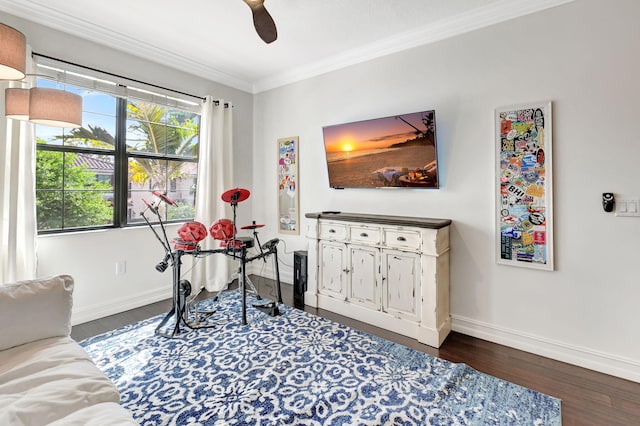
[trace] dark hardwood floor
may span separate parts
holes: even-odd
[[[464,363],[482,372],[534,389],[562,400],[562,418],[564,426],[615,425],[640,425],[640,384],[557,361],[454,332],[449,335],[442,346],[438,349],[421,344],[414,340],[328,311],[305,307],[306,311],[435,356],[455,362]],[[72,337],[78,341],[131,323],[170,311],[172,301],[167,300],[72,327]],[[252,276],[252,280],[263,296],[274,299],[273,280]],[[282,284],[284,303],[293,305],[292,285]],[[203,291],[198,297],[202,299],[216,295]]]

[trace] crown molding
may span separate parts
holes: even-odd
[[[43,4],[28,0],[17,2],[13,0],[0,0],[0,10],[30,21],[137,56],[175,68],[245,92],[255,94],[398,52],[439,41],[509,20],[575,1],[576,0],[500,0],[479,8],[373,43],[309,64],[305,65],[255,81],[250,81],[241,79],[202,63],[151,44],[135,40],[109,29],[61,13]]]
[[[253,82],[253,94],[258,93],[300,81],[326,73],[420,46],[432,43],[490,26],[502,22],[575,1],[575,0],[501,0],[479,8],[429,24],[421,28],[403,33],[317,62],[306,65]]]
[[[0,10],[32,22],[87,40],[136,56],[193,74],[246,92],[252,93],[252,85],[250,81],[243,80],[202,63],[151,44],[136,40],[107,28],[73,17],[64,14],[43,4],[28,0],[24,0],[18,3],[12,0],[0,0]]]

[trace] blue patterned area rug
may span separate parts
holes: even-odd
[[[287,306],[281,306],[282,316],[271,317],[253,308],[248,308],[248,326],[240,324],[241,303],[238,292],[227,292],[215,305],[217,312],[209,319],[217,324],[217,328],[186,331],[173,340],[155,335],[154,331],[162,315],[85,340],[81,344],[99,366],[116,384],[121,394],[123,405],[130,410],[137,421],[144,425],[410,425],[557,425],[561,423],[560,400],[484,374],[462,364],[451,363]],[[213,300],[202,301],[203,309],[214,304]]]

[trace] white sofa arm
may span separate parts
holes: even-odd
[[[6,349],[23,344],[42,339],[61,336],[69,336],[71,329],[70,321],[72,305],[73,277],[66,275],[18,282],[0,285],[0,325],[2,329],[0,336],[0,350]]]

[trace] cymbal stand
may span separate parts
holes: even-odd
[[[258,300],[262,299],[257,289],[251,280],[246,275],[246,270],[245,266],[246,260],[246,247],[242,244],[243,249],[241,251],[240,264],[237,270],[237,275],[238,282],[244,281],[245,290],[241,290],[245,293],[247,284],[248,285],[250,293],[254,294]],[[241,241],[236,239],[236,225],[238,198],[239,193],[235,193],[231,198],[230,202],[233,213],[233,235],[231,243],[233,248],[232,253],[232,258],[237,259],[236,252],[236,241]],[[226,284],[227,289],[234,281],[233,275],[230,280]],[[255,235],[255,228],[254,233]]]

